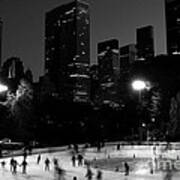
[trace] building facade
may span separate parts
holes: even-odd
[[[53,81],[58,91],[61,98],[65,100],[70,101],[87,102],[89,99],[89,90],[90,78],[88,73],[89,69],[90,57],[90,27],[89,8],[89,4],[84,0],[75,0],[75,1],[61,6],[54,9],[46,13],[45,42],[45,72],[50,75],[51,80]]]
[[[120,76],[122,76],[128,74],[130,69],[131,64],[136,60],[136,45],[134,44],[130,44],[125,46],[124,46],[120,48]]]
[[[101,100],[103,104],[106,104],[119,101],[118,100],[118,93],[117,88],[118,80],[120,72],[120,68],[119,51],[119,41],[115,39],[111,39],[103,42],[100,42],[98,45],[98,57],[99,75],[99,79],[101,91]]]
[[[1,68],[2,56],[2,33],[3,23],[0,17],[0,66]]]
[[[165,4],[166,20],[166,25],[167,39],[167,53],[171,55],[172,54],[180,54],[180,1],[178,0],[165,0]]]
[[[150,59],[154,57],[154,31],[153,26],[152,26],[148,25],[150,26],[140,27],[142,28],[137,28],[136,35],[137,35],[136,39],[137,37],[137,56],[139,60],[146,60]]]

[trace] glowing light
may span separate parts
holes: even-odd
[[[146,88],[146,85],[144,81],[140,80],[137,80],[133,82],[132,85],[133,89],[138,91],[142,90]]]
[[[6,85],[0,84],[0,92],[4,92],[8,90],[8,87]]]

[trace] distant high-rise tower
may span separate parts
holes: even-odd
[[[99,75],[99,80],[101,88],[101,92],[102,102],[105,103],[117,102],[119,100],[118,97],[117,84],[119,76],[120,70],[119,50],[119,41],[115,39],[111,39],[100,43],[98,45],[98,55]]]
[[[1,17],[0,19],[0,66],[1,68],[2,56],[2,34],[3,22],[1,21]]]
[[[100,78],[104,77],[107,74],[116,74],[118,77],[120,70],[119,52],[119,41],[115,39],[110,39],[112,40],[103,41],[105,42],[100,42],[98,45],[98,60],[100,75],[101,76]]]
[[[129,73],[131,64],[136,60],[136,45],[134,44],[131,44],[124,46],[120,48],[120,73],[121,75],[125,75],[125,76]]]
[[[63,5],[52,10],[46,13],[45,42],[45,68],[46,72],[50,75],[51,79],[55,84],[58,91],[61,97],[66,100],[75,101],[80,101],[87,102],[89,98],[89,87],[90,79],[88,71],[89,71],[90,57],[90,29],[89,8],[89,4],[84,0],[74,0],[73,2]]]
[[[137,31],[137,53],[138,59],[142,59],[146,60],[151,58],[154,57],[154,38],[153,27],[151,26],[144,26],[146,27],[138,28]]]
[[[166,15],[166,19],[167,43],[167,53],[170,54],[180,54],[180,1],[178,0],[165,0],[165,7]]]

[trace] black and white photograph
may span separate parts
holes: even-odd
[[[0,180],[180,180],[180,175],[180,0],[0,0]]]

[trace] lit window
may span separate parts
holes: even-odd
[[[180,18],[177,18],[176,21],[179,25],[180,23]]]
[[[89,24],[89,20],[87,19],[85,19],[86,24]]]
[[[70,10],[64,13],[67,15],[70,14],[74,12],[74,8]]]
[[[83,32],[79,34],[79,38],[80,37],[84,35],[84,32]]]
[[[57,22],[58,27],[59,26],[61,26],[61,21],[59,19]]]

